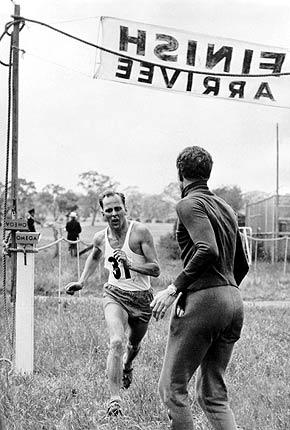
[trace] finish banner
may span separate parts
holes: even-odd
[[[100,64],[94,77],[104,79],[151,88],[187,93],[196,96],[218,98],[248,102],[277,107],[290,107],[290,52],[283,48],[278,48],[229,39],[188,32],[172,28],[146,24],[109,17],[101,17],[101,36],[100,45],[108,51],[100,50]]]

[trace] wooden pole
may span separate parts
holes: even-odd
[[[11,186],[12,212],[12,218],[17,219],[17,206],[18,184],[18,116],[19,94],[19,23],[15,23],[12,35],[12,50],[13,48],[12,59],[13,63],[12,70],[12,163]],[[11,301],[15,303],[16,297],[16,288],[17,266],[17,253],[12,253],[12,264],[11,287]],[[12,231],[11,236],[12,248],[16,248],[16,231]],[[20,6],[15,4],[14,11],[14,17],[20,16]]]

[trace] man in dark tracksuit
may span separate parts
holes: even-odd
[[[184,266],[182,271],[168,288],[158,293],[152,302],[153,314],[157,320],[163,317],[167,309],[176,300],[171,316],[168,340],[159,383],[159,389],[162,400],[167,407],[173,430],[193,430],[193,421],[188,400],[188,383],[197,369],[196,382],[197,400],[215,430],[237,430],[235,419],[230,408],[224,378],[225,371],[230,360],[235,342],[239,339],[243,323],[243,304],[238,286],[248,271],[248,265],[242,245],[235,214],[231,207],[207,188],[207,181],[211,173],[212,161],[210,154],[202,148],[194,146],[186,148],[177,157],[177,165],[182,193],[182,198],[178,203],[176,208],[178,216],[177,237]]]
[[[70,215],[71,220],[66,223],[67,239],[70,241],[77,241],[82,230],[80,223],[77,220],[77,215],[75,212],[71,212]],[[71,256],[73,257],[77,257],[77,244],[75,243],[69,243],[69,251]]]

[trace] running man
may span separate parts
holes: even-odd
[[[140,349],[141,341],[146,333],[152,312],[150,305],[153,299],[153,291],[150,284],[150,276],[158,277],[160,272],[157,256],[152,236],[147,227],[140,223],[127,219],[126,212],[125,198],[123,194],[113,191],[107,191],[99,200],[104,218],[108,224],[107,228],[95,234],[93,241],[93,249],[86,261],[84,269],[78,282],[71,282],[66,287],[67,294],[73,294],[84,287],[85,283],[98,267],[101,257],[103,257],[105,266],[109,271],[108,282],[104,285],[103,304],[105,319],[108,329],[110,342],[106,372],[108,380],[110,394],[107,415],[122,415],[120,394],[121,388],[129,388],[132,381],[132,363]],[[128,336],[126,348],[123,342],[128,328]]]
[[[197,146],[185,148],[176,159],[182,196],[176,207],[178,217],[177,238],[181,251],[184,268],[171,285],[158,293],[152,303],[153,315],[157,320],[162,317],[178,296],[171,316],[168,341],[159,383],[159,389],[161,397],[168,410],[173,430],[193,430],[194,428],[188,397],[188,383],[197,369],[196,386],[197,398],[200,405],[215,430],[237,430],[234,415],[230,408],[224,376],[233,351],[234,343],[239,339],[243,323],[243,303],[238,286],[248,271],[248,265],[242,245],[236,217],[231,207],[208,189],[207,184],[212,169],[212,158],[206,150]]]

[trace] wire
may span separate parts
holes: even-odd
[[[92,19],[96,19],[100,17],[98,16],[94,16],[92,17],[78,18],[66,20],[62,20],[56,21],[51,22],[51,24],[68,23],[74,22],[78,22],[87,20]]]
[[[71,68],[55,62],[47,59],[28,52],[26,51],[24,51],[26,55],[36,58],[37,60],[46,62],[50,64],[52,64],[59,67],[72,72],[83,75],[83,76],[91,78],[91,75],[85,73],[79,70]],[[23,51],[22,49],[21,51]]]
[[[8,34],[6,30],[6,26],[5,29],[3,33],[1,34],[0,39],[0,43],[1,41],[4,37],[5,35],[9,35]],[[12,64],[8,64],[4,62],[0,59],[0,64],[3,66],[8,67]]]
[[[10,22],[6,23],[4,32],[1,34],[0,39],[0,43],[1,41],[5,35],[12,36],[12,33],[9,33],[9,28],[16,23],[17,23],[18,20],[17,20]],[[0,63],[2,66],[9,67],[13,64],[9,63],[8,64],[0,60]],[[22,21],[22,25],[19,26],[19,30],[20,32],[23,28],[25,24],[26,23]]]
[[[180,71],[180,72],[184,72],[201,75],[205,75],[229,77],[245,77],[249,78],[264,77],[271,77],[286,76],[290,75],[290,72],[276,73],[254,74],[242,74],[226,73],[206,72],[173,67],[171,66],[166,66],[156,63],[148,61],[117,52],[99,45],[93,43],[56,28],[50,25],[43,22],[23,17],[17,16],[11,15],[16,20],[8,24],[13,24],[18,21],[34,23],[43,26],[61,34],[68,37],[87,45],[108,53],[114,55],[125,58],[142,63],[146,63],[157,67]]]

